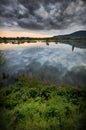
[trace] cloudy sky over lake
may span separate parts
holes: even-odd
[[[61,34],[69,33],[80,30],[86,30],[86,0],[0,0],[0,36],[4,36],[3,35],[7,36],[10,34],[15,36],[20,34],[20,36],[41,36],[51,36]]]

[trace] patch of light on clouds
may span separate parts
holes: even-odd
[[[18,9],[19,14],[24,15],[28,10],[21,4],[19,4]]]
[[[44,18],[45,19],[47,19],[49,16],[48,12],[46,11],[42,5],[41,5],[39,9],[35,11],[35,14]]]

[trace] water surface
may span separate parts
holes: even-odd
[[[28,75],[35,75],[39,77],[43,80],[46,80],[51,82],[52,83],[58,83],[60,84],[65,83],[70,85],[85,86],[86,84],[86,51],[85,47],[82,46],[78,44],[78,45],[73,44],[57,43],[59,44],[51,43],[50,43],[48,47],[45,43],[39,42],[36,43],[26,43],[18,45],[16,44],[0,44],[0,49],[4,55],[6,59],[6,64],[1,67],[0,70],[0,74],[1,76],[3,72],[7,73],[11,76],[19,74],[24,73]],[[72,45],[74,46],[71,46]]]

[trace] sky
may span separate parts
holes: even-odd
[[[44,37],[53,36],[61,34],[66,34],[71,33],[75,31],[82,30],[86,30],[86,0],[0,0],[0,34],[1,38],[3,36],[11,37],[22,36],[40,37]]]

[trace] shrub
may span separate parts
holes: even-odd
[[[38,130],[42,129],[43,130],[70,130],[80,130],[85,129],[85,125],[86,107],[86,99],[85,101],[86,94],[86,90],[81,88],[65,87],[53,87],[48,85],[48,86],[41,84],[39,80],[38,82],[37,79],[32,79],[31,81],[27,78],[28,79],[24,79],[20,80],[14,85],[4,88],[0,89],[0,122],[1,126],[0,129],[3,130],[3,129],[10,130],[32,130],[30,129]]]

